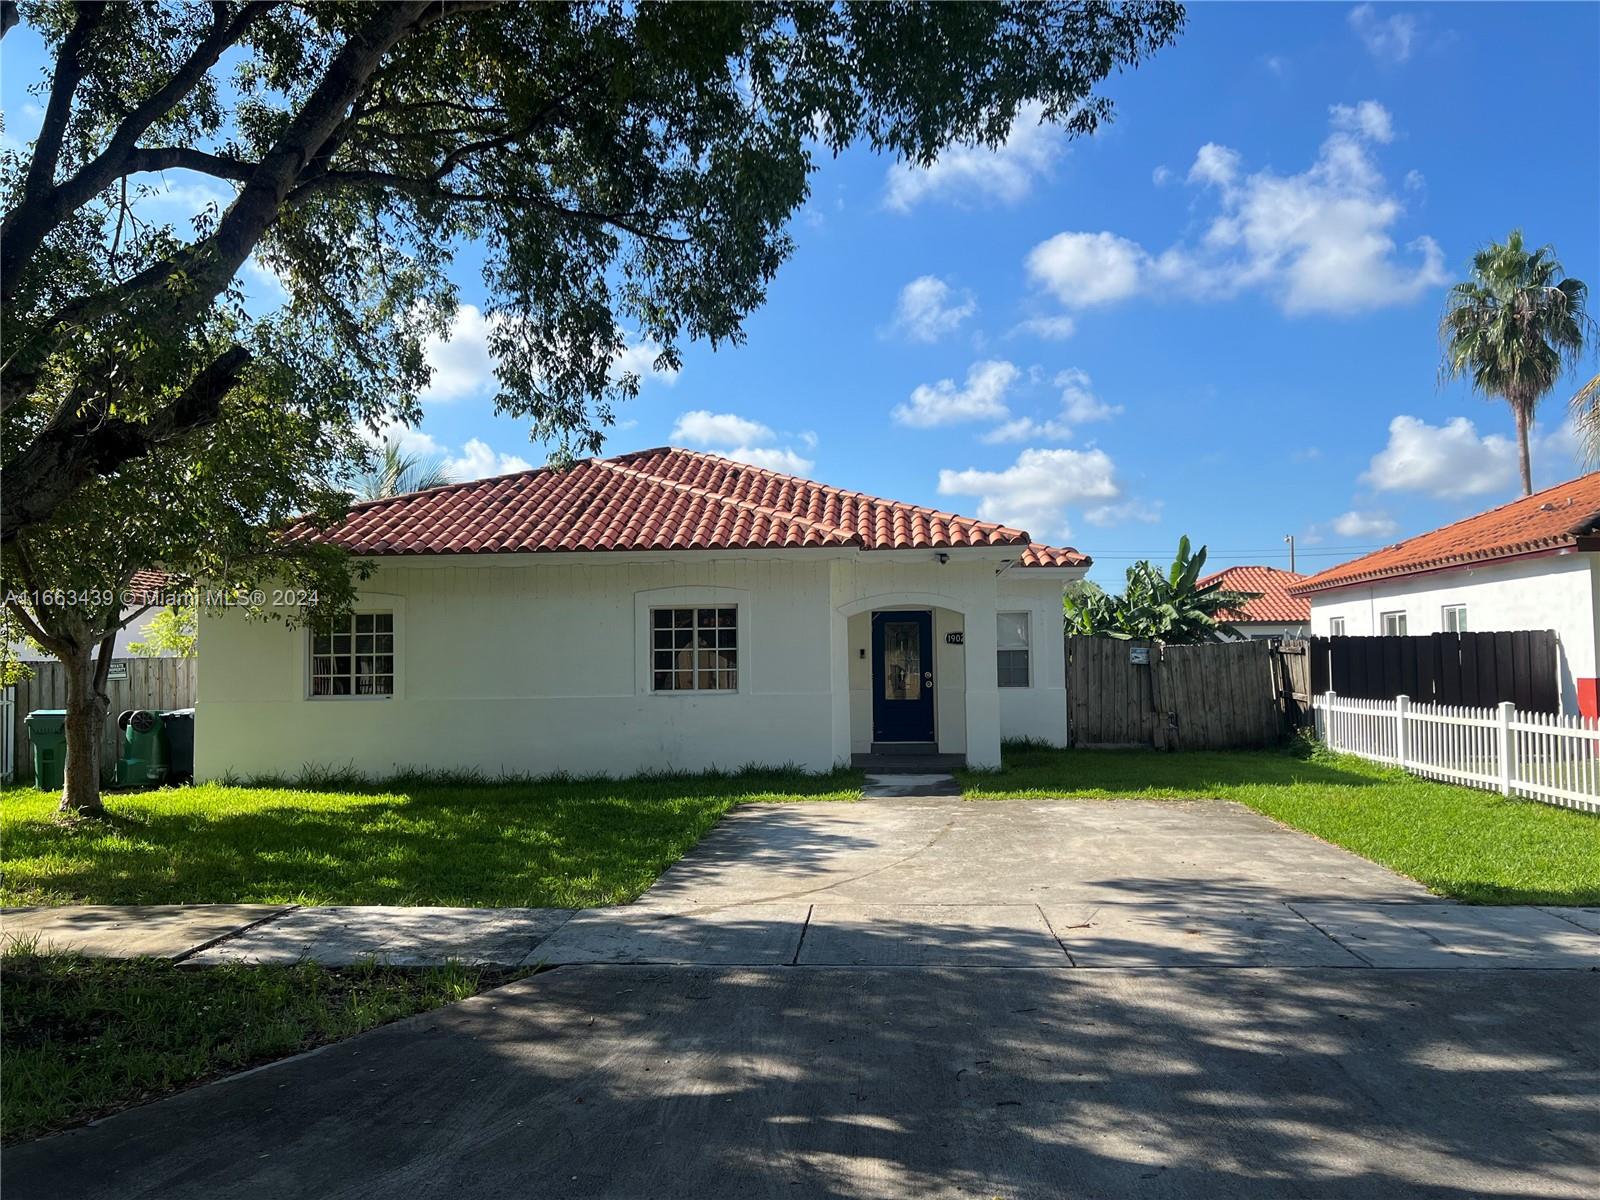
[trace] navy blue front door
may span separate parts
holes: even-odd
[[[872,614],[873,716],[875,742],[934,742],[932,615],[929,611],[911,612],[877,612]]]

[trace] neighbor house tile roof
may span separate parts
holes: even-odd
[[[525,552],[828,548],[940,550],[979,546],[1025,546],[1050,566],[1087,565],[1091,560],[1073,550],[1031,546],[1027,533],[997,524],[842,490],[707,453],[662,447],[610,458],[585,460],[566,469],[542,468],[355,504],[341,523],[321,530],[304,520],[285,534],[291,541],[332,543],[362,555],[452,554]]]
[[[1204,585],[1220,581],[1225,590],[1260,594],[1237,610],[1223,610],[1222,619],[1231,623],[1249,622],[1300,623],[1310,621],[1310,601],[1289,594],[1288,587],[1305,579],[1304,575],[1263,565],[1244,565],[1231,567],[1203,578],[1199,582]]]
[[[1570,547],[1600,529],[1600,471],[1572,480],[1439,529],[1433,530],[1332,568],[1304,581],[1292,590],[1302,595],[1366,581]]]

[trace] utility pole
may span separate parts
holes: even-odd
[[[1285,536],[1283,540],[1288,544],[1289,550],[1289,571],[1296,574],[1295,536],[1291,534]]]

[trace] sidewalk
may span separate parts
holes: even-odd
[[[1039,968],[1330,967],[1404,969],[1600,969],[1600,914],[1593,910],[1372,901],[1219,903],[1205,898],[1035,903],[893,904],[827,899],[669,907],[647,899],[632,905],[585,910],[223,905],[117,907],[99,906],[6,910],[0,917],[0,940],[37,939],[39,946],[105,957],[158,956],[199,965],[231,962],[348,964],[368,960],[409,967],[457,961],[513,967],[574,964],[745,966]]]

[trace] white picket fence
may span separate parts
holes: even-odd
[[[1476,786],[1563,806],[1600,812],[1600,721],[1587,717],[1518,712],[1509,701],[1491,709],[1411,702],[1404,695],[1393,700],[1348,699],[1329,693],[1313,698],[1316,731],[1326,746],[1431,778]]]

